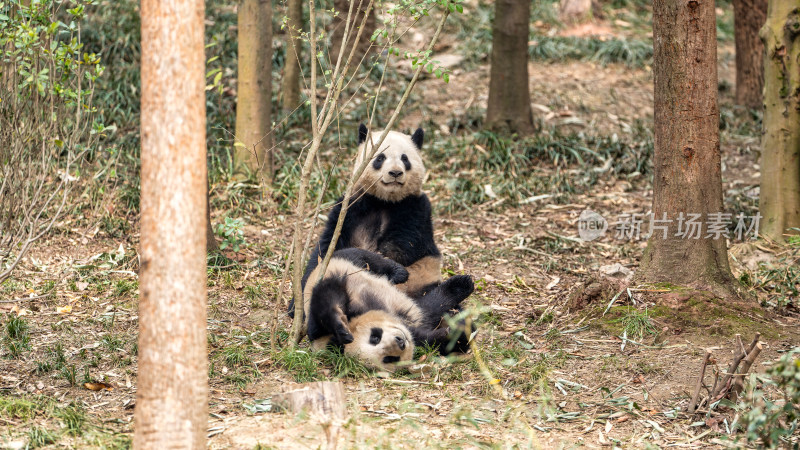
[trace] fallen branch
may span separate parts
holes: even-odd
[[[687,410],[690,414],[699,412],[702,406],[707,405],[710,411],[713,404],[724,398],[736,402],[744,387],[744,378],[751,368],[763,348],[759,341],[760,333],[756,333],[755,337],[746,349],[739,334],[735,334],[735,344],[734,357],[721,379],[720,372],[716,371],[714,375],[714,383],[707,399],[699,400],[699,393],[703,385],[703,379],[705,371],[711,356],[711,352],[707,350],[702,364],[700,376],[695,386],[694,392]]]
[[[696,407],[698,398],[703,382],[705,371],[709,360],[711,356],[711,351],[707,349],[706,350],[701,368],[700,375],[695,386],[695,388],[688,410],[690,414],[695,412]]]

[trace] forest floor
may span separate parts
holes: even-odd
[[[593,176],[591,187],[557,197],[513,202],[491,194],[493,180],[477,180],[488,198],[468,209],[438,208],[434,220],[436,240],[445,257],[445,274],[468,273],[475,277],[477,289],[470,302],[482,311],[476,346],[488,370],[482,371],[474,354],[447,359],[425,352],[419,370],[379,376],[355,364],[338,364],[331,357],[283,349],[290,320],[284,314],[288,290],[277,292],[290,236],[291,217],[268,207],[245,215],[245,246],[239,253],[226,253],[235,262],[208,270],[210,391],[209,448],[319,448],[332,436],[344,448],[587,448],[740,447],[728,430],[738,411],[727,407],[692,415],[685,413],[706,349],[712,349],[717,370],[723,371],[733,356],[735,333],[748,343],[759,331],[764,348],[753,369],[759,372],[800,342],[800,317],[795,309],[771,307],[777,294],[764,279],[769,274],[792,269],[791,249],[762,241],[731,243],[731,265],[738,280],[752,280],[743,289],[759,301],[746,306],[729,306],[710,296],[682,296],[681,291],[669,286],[641,289],[628,281],[628,271],[635,270],[646,243],[615,238],[612,224],[603,238],[589,242],[578,241],[578,215],[590,208],[613,222],[623,213],[647,213],[652,194],[647,175],[633,173],[617,175],[600,165],[543,166],[542,171],[562,171],[567,180]],[[39,243],[11,280],[0,287],[0,340],[0,449],[53,445],[60,448],[128,448],[132,434],[136,390],[138,265],[136,220],[120,223],[100,214],[89,217],[64,216],[53,236]],[[530,83],[536,118],[549,130],[624,138],[653,127],[651,68],[581,61],[530,63]],[[459,138],[451,125],[454,117],[466,122],[471,111],[486,108],[488,68],[484,61],[466,69],[455,67],[449,85],[431,77],[417,87],[424,104],[403,117],[402,129],[425,123],[437,125],[426,144],[435,150]],[[757,152],[759,139],[748,113],[732,107],[733,49],[725,44],[719,50],[722,111],[732,125],[722,130],[723,174],[727,207],[738,208],[758,179]],[[344,384],[349,419],[339,427],[318,423],[307,417],[271,412],[269,398],[288,383],[336,378]],[[425,188],[435,205],[451,201],[451,179],[474,176],[467,170],[447,174],[450,160],[433,165]],[[471,151],[486,152],[477,142]]]

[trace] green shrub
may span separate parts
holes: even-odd
[[[773,366],[768,369],[765,377],[751,376],[747,394],[738,408],[742,412],[741,425],[748,443],[756,443],[766,448],[799,448],[795,436],[795,442],[791,445],[788,439],[798,432],[798,421],[800,417],[800,348],[796,348],[784,355]],[[765,393],[767,385],[779,391],[779,398],[775,401]],[[756,380],[762,382],[759,387]]]

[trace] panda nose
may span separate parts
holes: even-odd
[[[388,174],[393,177],[396,178],[400,177],[403,173],[402,171],[396,170],[392,170],[394,171],[389,171]]]
[[[404,350],[406,346],[406,342],[404,338],[400,336],[395,337],[397,344],[401,350]]]

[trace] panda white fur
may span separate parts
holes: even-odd
[[[395,286],[407,280],[408,273],[403,266],[378,254],[361,249],[352,248],[336,251],[323,278],[316,284],[318,269],[313,271],[303,292],[307,334],[315,348],[331,345],[343,346],[346,353],[358,356],[374,366],[387,370],[395,370],[397,362],[411,361],[415,345],[427,344],[444,349],[451,343],[449,328],[439,326],[443,316],[450,311],[460,309],[460,303],[470,295],[474,288],[471,277],[465,275],[452,277],[419,299],[412,299]],[[460,336],[456,342],[457,350],[465,351],[466,336]]]
[[[421,190],[426,174],[426,170],[420,154],[425,134],[420,127],[411,136],[391,130],[357,182],[355,195],[348,209],[336,249],[359,248],[378,253],[403,265],[409,272],[409,279],[397,287],[413,298],[419,298],[441,283],[442,256],[434,241],[430,200]],[[341,197],[330,213],[325,228],[313,249],[302,281],[304,285],[320,259],[327,253],[341,209]],[[368,156],[383,132],[377,131],[371,133],[363,124],[359,126],[356,168]]]

